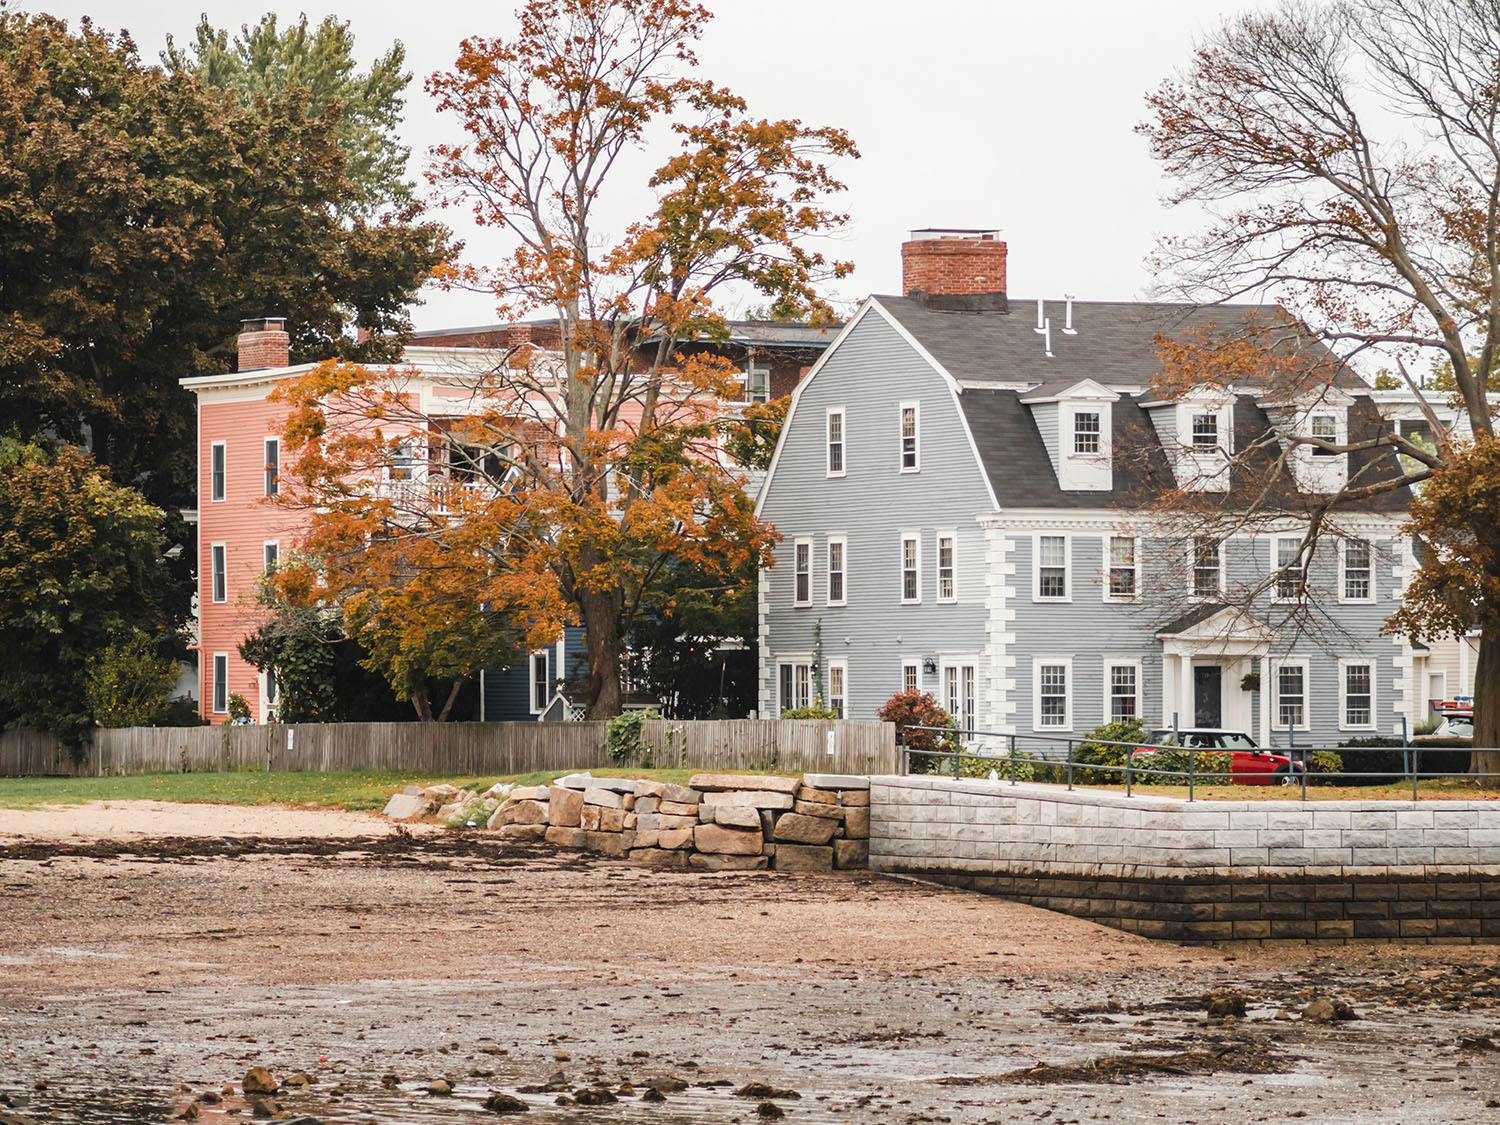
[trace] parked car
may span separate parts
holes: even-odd
[[[1229,753],[1231,757],[1231,781],[1243,784],[1299,784],[1306,765],[1285,754],[1261,748],[1244,732],[1213,728],[1186,728],[1174,732],[1168,728],[1150,731],[1146,742],[1132,754],[1136,759],[1147,758],[1147,765],[1161,744],[1174,742],[1186,748]]]

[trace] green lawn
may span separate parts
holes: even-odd
[[[245,805],[270,804],[307,805],[356,811],[381,809],[392,794],[408,784],[426,785],[446,782],[481,791],[498,782],[512,781],[522,785],[544,784],[571,771],[561,770],[514,775],[494,775],[480,778],[425,775],[401,771],[180,773],[98,778],[0,778],[0,808],[32,808],[48,805],[72,805],[95,800],[138,800]],[[684,785],[693,773],[705,771],[688,769],[646,770],[625,768],[591,769],[593,775],[639,777]]]

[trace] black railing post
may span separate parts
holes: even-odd
[[[1190,802],[1195,799],[1195,788],[1196,772],[1195,768],[1196,758],[1196,750],[1191,748],[1188,751],[1188,776],[1189,798]]]
[[[1009,738],[1010,781],[1013,787],[1017,782],[1016,744],[1016,737],[1013,733]]]
[[[1419,800],[1418,791],[1418,782],[1420,771],[1420,756],[1421,750],[1420,746],[1414,744],[1412,748],[1412,767],[1411,771],[1412,793],[1412,799],[1415,803]]]

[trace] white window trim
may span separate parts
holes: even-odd
[[[1265,687],[1270,693],[1270,726],[1273,731],[1288,731],[1288,725],[1279,721],[1280,700],[1278,673],[1284,667],[1301,667],[1303,675],[1303,722],[1294,726],[1296,731],[1310,731],[1311,697],[1311,684],[1310,661],[1306,658],[1288,658],[1277,660],[1267,660],[1270,681]]]
[[[915,674],[913,678],[915,689],[919,691],[923,690],[922,662],[920,658],[903,658],[901,662],[901,670],[900,691],[906,691],[906,670],[909,668],[914,670]]]
[[[1048,532],[1033,534],[1032,555],[1031,598],[1034,603],[1053,604],[1065,604],[1072,602],[1073,582],[1072,544],[1073,536],[1068,532]],[[1062,538],[1064,542],[1064,593],[1061,597],[1042,596],[1040,592],[1041,571],[1040,550],[1040,543],[1043,538]]]
[[[227,497],[228,468],[227,463],[227,441],[212,441],[210,448],[210,503],[226,502]],[[222,491],[215,491],[216,482],[214,472],[215,451],[222,451],[222,462],[224,467],[222,475]]]
[[[825,475],[830,478],[841,478],[847,476],[849,453],[847,415],[844,406],[828,407],[825,412],[825,423],[823,433],[823,440],[825,451]],[[832,443],[829,438],[829,420],[836,415],[840,418],[840,434],[841,468],[836,471],[832,468],[831,459]]]
[[[263,567],[263,573],[269,573],[270,570],[268,554],[268,549],[274,549],[276,553],[276,564],[279,568],[280,560],[280,544],[279,540],[268,540],[263,542],[263,551],[262,555]]]
[[[279,496],[279,490],[281,462],[280,438],[276,435],[266,435],[263,440],[263,484],[266,496]],[[270,459],[268,455],[272,445],[276,447],[276,468],[274,474],[270,471]]]
[[[1143,661],[1136,657],[1125,657],[1105,655],[1102,664],[1103,675],[1102,682],[1102,722],[1106,724],[1113,722],[1112,707],[1113,698],[1112,687],[1112,668],[1131,666],[1135,671],[1135,684],[1136,718],[1144,718],[1146,711],[1144,699]]]
[[[527,657],[528,679],[528,706],[530,715],[538,715],[544,712],[552,703],[558,693],[565,652],[565,640],[530,652]],[[538,685],[536,677],[535,657],[543,653],[547,654],[548,668],[547,700],[541,708],[536,705],[536,689]]]
[[[957,536],[956,529],[939,529],[935,537],[934,570],[936,585],[936,601],[941,604],[952,604],[958,601],[958,589],[957,585],[958,565]],[[942,595],[941,545],[944,539],[951,541],[953,558],[952,571],[952,594],[946,597]]]
[[[1072,656],[1035,656],[1032,665],[1032,730],[1039,733],[1068,733],[1072,731],[1075,717],[1073,660]],[[1064,696],[1065,724],[1042,726],[1041,690],[1040,673],[1044,666],[1059,665],[1065,668],[1065,691]]]
[[[1194,536],[1188,547],[1188,574],[1187,591],[1190,597],[1201,601],[1214,600],[1223,596],[1226,590],[1226,566],[1229,539],[1218,539],[1218,574],[1217,589],[1213,595],[1202,594],[1197,591],[1196,573],[1197,569],[1196,563],[1197,539],[1202,538],[1212,538],[1212,536]]]
[[[980,659],[973,654],[944,655],[939,663],[938,701],[956,721],[964,719],[968,721],[959,723],[960,730],[964,732],[976,731],[978,727],[977,714],[979,706],[979,677]],[[972,713],[967,715],[952,715],[947,689],[949,671],[959,672],[958,681],[959,692],[963,690],[962,670],[966,668],[971,671],[973,678],[973,688]]]
[[[741,405],[748,405],[769,401],[771,396],[770,388],[772,372],[770,366],[748,358],[740,374],[740,383],[743,391]],[[755,398],[751,388],[753,374],[758,373],[764,373],[765,398]]]
[[[227,545],[222,542],[210,543],[210,600],[212,604],[226,604],[228,600]],[[223,577],[223,597],[218,596],[219,592],[219,585],[217,578],[221,573]],[[219,567],[215,565],[220,559],[223,563],[223,567]]]
[[[825,703],[829,708],[833,710],[833,673],[836,668],[841,674],[843,682],[842,702],[843,708],[842,717],[847,719],[850,713],[849,698],[849,684],[848,661],[841,658],[828,661],[827,665],[829,692],[829,696]]]
[[[1372,658],[1348,658],[1339,660],[1339,730],[1369,731],[1378,729],[1377,684],[1378,662]],[[1346,669],[1351,666],[1363,666],[1369,668],[1370,682],[1370,721],[1363,724],[1350,724],[1347,720],[1347,682]]]
[[[793,666],[793,695],[795,696],[796,667],[803,666],[808,667],[808,693],[807,704],[811,705],[817,694],[818,688],[813,676],[812,667],[813,662],[811,653],[795,653],[791,654],[778,654],[775,659],[776,677],[775,682],[776,704],[775,716],[779,717],[782,713],[797,706],[796,699],[786,700],[781,697],[781,668],[785,666]]]
[[[849,581],[849,555],[847,534],[828,534],[825,550],[825,590],[827,594],[826,604],[831,607],[839,607],[848,605]],[[841,574],[842,578],[842,597],[836,600],[832,597],[832,546],[838,543],[842,548]]]
[[[1070,408],[1066,416],[1071,420],[1067,430],[1066,456],[1072,457],[1094,459],[1107,456],[1104,432],[1105,411],[1101,406],[1087,404]],[[1079,451],[1077,447],[1079,433],[1077,420],[1082,416],[1091,416],[1095,418],[1098,428],[1093,434],[1097,448],[1094,452]]]
[[[916,401],[903,401],[898,404],[897,421],[898,468],[901,473],[910,474],[920,472],[921,456],[920,402]],[[914,426],[914,465],[908,468],[904,463],[904,454],[902,428],[902,420],[907,409],[912,410]]]
[[[1283,596],[1279,589],[1280,577],[1272,579],[1271,595],[1273,604],[1300,604],[1309,599],[1309,591],[1311,552],[1302,554],[1303,592],[1301,596]],[[1270,574],[1278,576],[1280,569],[1280,543],[1289,542],[1300,545],[1305,537],[1299,533],[1268,536],[1270,547]],[[1221,546],[1221,567],[1222,569],[1223,552]]]
[[[792,553],[793,603],[794,608],[808,607],[812,605],[812,598],[814,569],[813,549],[814,543],[812,537],[798,537],[793,540],[793,549]],[[807,550],[807,595],[805,599],[799,597],[799,573],[798,569],[799,549],[805,546]]]
[[[921,540],[920,532],[904,532],[900,532],[900,543],[898,551],[898,592],[901,605],[919,605],[922,601]],[[905,546],[908,541],[916,543],[916,548],[912,555],[915,565],[915,579],[916,597],[908,599],[905,595]]]
[[[212,653],[211,664],[211,673],[212,681],[210,701],[211,714],[227,714],[229,693],[227,681],[228,671],[228,654],[221,652]],[[221,708],[218,702],[222,693],[224,704]]]
[[[1373,604],[1377,599],[1377,549],[1374,540],[1360,540],[1367,548],[1368,555],[1369,595],[1363,598],[1353,598],[1347,597],[1346,575],[1347,571],[1346,554],[1350,539],[1339,539],[1339,565],[1337,599],[1338,604]]]
[[[1102,568],[1102,599],[1105,603],[1118,604],[1130,604],[1138,602],[1141,597],[1141,585],[1142,537],[1127,534],[1111,533],[1101,538]],[[1133,543],[1134,594],[1120,595],[1111,592],[1110,583],[1112,566],[1110,552],[1110,544],[1113,539],[1130,539]]]

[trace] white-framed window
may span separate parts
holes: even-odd
[[[1070,657],[1034,657],[1033,662],[1033,729],[1039,731],[1057,731],[1070,730],[1072,725],[1072,681]]]
[[[279,541],[264,541],[263,546],[263,572],[269,574],[275,571],[279,563]]]
[[[1340,660],[1339,665],[1340,687],[1340,728],[1350,730],[1371,730],[1376,728],[1374,663],[1366,660]]]
[[[904,402],[899,405],[900,448],[900,472],[919,472],[919,408],[916,402]]]
[[[264,671],[261,675],[262,692],[265,704],[262,713],[263,719],[269,719],[269,712],[276,707],[279,699],[279,685],[274,674]]]
[[[975,727],[975,665],[971,663],[945,662],[942,667],[943,702],[961,734],[972,734]]]
[[[829,695],[827,705],[840,719],[847,718],[847,693],[848,689],[847,662],[843,660],[829,661],[828,670]]]
[[[1104,721],[1113,722],[1142,716],[1141,697],[1142,664],[1139,660],[1112,658],[1105,658],[1104,679],[1106,690]]]
[[[1034,541],[1036,572],[1033,601],[1070,601],[1069,569],[1069,538],[1064,535],[1037,535]]]
[[[826,472],[829,477],[843,477],[846,471],[845,418],[844,407],[828,408],[826,415]]]
[[[1107,572],[1105,590],[1106,599],[1112,601],[1134,601],[1139,593],[1139,558],[1140,544],[1138,539],[1132,536],[1117,536],[1108,536],[1106,543],[1107,561]]]
[[[1220,449],[1220,439],[1219,416],[1217,412],[1202,413],[1194,412],[1190,419],[1190,439],[1192,448],[1199,451]]]
[[[744,389],[744,402],[768,402],[771,372],[768,366],[760,365],[751,360],[746,365],[743,376]]]
[[[265,474],[264,479],[264,495],[269,496],[277,496],[279,492],[279,474],[280,470],[279,447],[279,439],[275,437],[267,437],[264,441]]]
[[[1096,411],[1080,411],[1073,414],[1073,453],[1083,455],[1098,455],[1101,450],[1101,414]]]
[[[227,444],[223,441],[216,441],[211,444],[210,496],[211,502],[223,502],[227,497]]]
[[[778,715],[788,710],[800,709],[810,705],[812,698],[812,669],[810,657],[786,658],[778,663]]]
[[[1309,420],[1309,435],[1313,438],[1339,445],[1338,426],[1338,421],[1335,416],[1326,414],[1313,414]],[[1312,446],[1312,452],[1313,456],[1338,456],[1334,451],[1317,446]]]
[[[1284,536],[1273,539],[1273,565],[1275,569],[1274,590],[1274,600],[1278,602],[1294,602],[1302,600],[1306,593],[1306,557],[1302,554],[1303,536]]]
[[[956,601],[956,535],[950,531],[937,534],[936,546],[937,601],[949,603]]]
[[[904,659],[902,663],[902,691],[908,692],[920,690],[921,684],[921,661],[913,659]]]
[[[1340,582],[1341,602],[1370,602],[1374,600],[1373,565],[1372,545],[1368,541],[1351,539],[1340,540],[1341,577]]]
[[[901,537],[901,604],[917,604],[921,602],[920,590],[920,536],[916,533],[903,533]]]
[[[407,481],[414,479],[415,467],[415,442],[411,440],[406,440],[397,444],[392,450],[388,472],[390,481]]]
[[[1194,596],[1210,598],[1220,596],[1224,589],[1223,564],[1223,545],[1220,540],[1206,536],[1199,536],[1194,538],[1191,550],[1191,590]]]
[[[1309,730],[1308,697],[1309,663],[1305,658],[1270,662],[1271,692],[1271,717],[1273,730]]]
[[[798,607],[810,606],[812,602],[812,560],[813,542],[811,538],[799,538],[794,540],[793,549],[794,604]]]
[[[530,710],[532,714],[541,714],[552,701],[555,685],[555,676],[553,670],[553,650],[545,648],[532,652],[529,662],[529,690]]]
[[[215,603],[223,603],[227,601],[227,566],[226,545],[222,543],[213,543],[211,547],[211,600]]]
[[[227,653],[214,653],[212,659],[212,711],[216,714],[225,714],[228,710],[228,691],[227,680],[228,658]]]
[[[847,604],[847,538],[843,535],[830,535],[827,540],[827,605],[832,606],[842,606]]]

